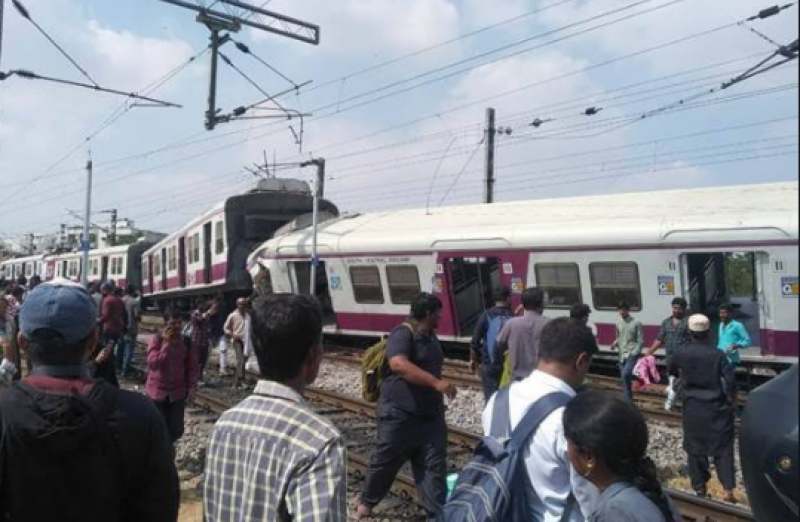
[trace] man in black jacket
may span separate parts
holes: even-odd
[[[147,397],[117,389],[101,380],[92,379],[86,365],[97,344],[97,309],[91,296],[80,287],[63,279],[40,286],[30,293],[20,312],[20,345],[34,365],[31,376],[0,393],[0,431],[3,435],[0,451],[0,519],[9,522],[50,522],[58,520],[89,522],[176,522],[179,508],[178,480],[164,423]]]
[[[688,325],[692,338],[692,343],[677,350],[669,362],[669,375],[682,377],[684,384],[684,408],[683,412],[684,430],[684,446],[688,456],[689,470],[693,487],[698,496],[707,497],[710,478],[710,458],[714,459],[717,472],[726,492],[726,501],[736,502],[734,491],[737,486],[735,463],[735,416],[736,412],[735,389],[735,373],[725,353],[717,350],[710,337],[711,322],[705,315],[696,315],[689,318]]]

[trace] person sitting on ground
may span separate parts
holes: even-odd
[[[9,522],[43,522],[66,521],[95,522],[175,522],[178,516],[180,491],[165,426],[158,413],[147,398],[137,393],[121,391],[102,380],[92,378],[86,364],[98,341],[96,306],[90,294],[70,281],[59,279],[38,286],[21,308],[19,343],[33,365],[32,375],[0,393],[0,471],[0,519]]]
[[[643,415],[630,401],[606,392],[590,391],[581,394],[568,405],[564,417],[564,431],[569,444],[570,459],[575,470],[598,488],[601,495],[594,512],[589,518],[589,522],[679,522],[681,518],[667,497],[658,478],[656,465],[647,455],[649,444],[649,428]]]
[[[262,377],[252,396],[222,416],[214,428],[207,450],[204,499],[206,522],[347,522],[347,505],[346,447],[341,433],[327,420],[316,414],[303,398],[303,393],[317,378],[323,358],[322,334],[323,314],[318,302],[310,296],[272,295],[257,298],[252,307],[253,342]]]

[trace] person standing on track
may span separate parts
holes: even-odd
[[[689,331],[687,315],[689,305],[685,298],[678,297],[672,301],[672,315],[663,321],[659,335],[654,345],[648,352],[648,356],[655,356],[658,351],[663,348],[666,350],[666,365],[669,369],[672,358],[679,350],[692,342],[692,337]],[[665,406],[666,411],[672,411],[681,386],[680,376],[669,375],[669,383],[668,396]]]
[[[598,326],[591,321],[591,316],[593,312],[592,308],[589,305],[582,303],[572,306],[570,313],[570,318],[574,321],[585,326],[590,329],[595,337],[598,337],[599,333]]]
[[[118,370],[127,378],[130,374],[132,365],[138,340],[139,328],[139,323],[141,320],[141,299],[138,293],[137,288],[133,285],[128,285],[125,295],[122,299],[126,313],[126,331],[121,344],[122,349],[118,348],[117,358]]]
[[[614,352],[619,350],[621,379],[625,396],[632,403],[634,399],[633,386],[636,366],[641,358],[645,343],[644,325],[631,315],[631,305],[626,302],[621,302],[618,307],[619,314],[621,318],[616,327],[616,339],[611,348]]]
[[[743,323],[734,319],[734,306],[727,304],[720,307],[719,314],[721,322],[719,328],[719,350],[725,353],[733,367],[736,368],[741,364],[741,350],[752,348],[752,339]]]
[[[119,387],[116,370],[115,355],[116,348],[123,338],[126,322],[126,311],[124,303],[115,293],[115,287],[109,283],[105,283],[101,289],[103,298],[101,304],[99,321],[102,332],[102,343],[95,357],[95,376],[102,378],[114,386]]]
[[[237,300],[237,308],[228,318],[224,326],[224,330],[230,344],[235,350],[237,359],[235,382],[234,388],[241,389],[245,387],[246,377],[246,365],[248,357],[252,353],[250,333],[250,325],[251,319],[249,311],[249,304],[247,298],[241,298]]]
[[[531,522],[583,522],[595,509],[597,490],[572,468],[563,424],[565,408],[560,408],[547,417],[531,440],[525,454],[525,463],[532,488],[529,496],[531,512],[527,519]],[[597,340],[586,327],[568,318],[560,318],[548,323],[541,334],[541,349],[538,369],[526,379],[512,384],[507,397],[512,428],[516,429],[530,410],[543,399],[556,395],[566,395],[568,399],[574,399],[586,380],[594,357],[599,351]],[[491,433],[499,394],[489,402],[483,416],[484,433]]]
[[[525,311],[523,316],[511,319],[505,326],[498,337],[497,346],[497,353],[502,357],[508,352],[512,381],[517,382],[528,378],[537,367],[542,331],[549,321],[543,316],[545,307],[545,293],[536,287],[525,291],[522,297],[522,303]]]
[[[191,336],[192,344],[197,351],[199,362],[199,378],[202,386],[204,373],[209,360],[211,347],[211,319],[216,313],[216,304],[213,300],[212,302],[202,304],[192,313],[191,318],[192,331]]]
[[[401,468],[410,460],[421,504],[431,518],[440,512],[446,500],[447,446],[447,431],[444,396],[454,400],[458,392],[455,386],[443,378],[444,354],[435,332],[441,320],[443,304],[439,298],[430,294],[421,294],[412,305],[409,323],[395,329],[389,337],[387,351],[388,370],[382,384],[378,410],[378,435],[357,514],[361,518],[371,518],[374,509],[387,495]]]
[[[503,357],[498,356],[496,349],[499,335],[508,321],[514,317],[512,309],[510,289],[504,288],[496,295],[496,306],[485,312],[481,317],[471,343],[471,357],[470,368],[473,373],[480,372],[486,403],[499,389],[503,371]]]
[[[346,444],[340,432],[327,420],[316,414],[303,398],[303,393],[317,378],[323,358],[322,330],[323,314],[318,302],[311,296],[271,295],[256,298],[251,312],[254,348],[262,376],[253,394],[220,418],[212,432],[207,450],[204,498],[206,522],[347,522],[347,504]]]
[[[140,394],[119,390],[101,379],[93,379],[86,365],[98,342],[97,309],[90,294],[70,281],[58,279],[39,286],[29,296],[20,313],[20,343],[33,365],[32,375],[0,393],[0,508],[0,520],[8,522],[46,522],[61,521],[102,522],[176,522],[178,515],[180,490],[164,423],[150,401]]]
[[[726,356],[713,345],[710,334],[712,322],[704,315],[695,315],[689,319],[688,324],[693,340],[689,345],[677,351],[670,360],[669,375],[682,375],[684,394],[683,420],[684,426],[684,447],[687,454],[692,485],[697,496],[708,497],[708,483],[711,479],[709,457],[713,457],[719,478],[726,491],[725,501],[736,503],[735,491],[737,484],[735,461],[736,408],[735,373]]]
[[[192,401],[197,391],[198,385],[199,367],[197,351],[192,348],[191,340],[183,335],[183,319],[178,311],[172,310],[165,313],[164,320],[165,325],[164,330],[152,336],[149,344],[147,361],[149,370],[145,390],[147,395],[155,404],[165,421],[173,446],[183,436],[186,403]]]

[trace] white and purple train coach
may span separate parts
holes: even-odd
[[[548,316],[566,315],[575,303],[591,304],[602,345],[613,343],[619,301],[632,303],[635,315],[645,323],[649,343],[653,341],[676,296],[687,297],[693,310],[714,314],[721,303],[732,302],[754,338],[757,347],[749,351],[748,361],[798,362],[798,275],[798,183],[789,183],[550,200],[419,210],[403,210],[337,218],[323,223],[319,230],[319,268],[314,289],[325,307],[329,334],[374,337],[389,332],[406,317],[411,301],[421,290],[436,293],[444,302],[444,318],[438,335],[445,341],[467,343],[483,310],[492,305],[492,296],[499,287],[510,287],[518,300],[525,287],[540,287],[547,293]],[[266,242],[251,255],[248,265],[259,292],[310,293],[312,237],[309,228],[290,232]]]

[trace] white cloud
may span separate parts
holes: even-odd
[[[181,40],[144,37],[129,31],[119,31],[101,26],[97,21],[91,21],[88,26],[90,43],[97,53],[96,64],[102,75],[101,83],[105,82],[112,86],[129,90],[135,90],[148,85],[162,78],[168,72],[187,61],[195,53],[187,43]],[[199,66],[194,66],[197,73],[201,72]]]
[[[447,0],[309,0],[302,2],[275,2],[270,8],[317,24],[322,27],[323,45],[326,53],[347,54],[364,57],[379,56],[385,58],[414,51],[458,35],[459,13],[454,1]],[[259,40],[279,40],[267,33],[253,31],[253,36]]]

